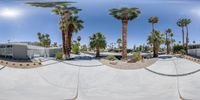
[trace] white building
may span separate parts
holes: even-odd
[[[59,47],[48,48],[37,46],[31,45],[24,43],[3,43],[5,44],[0,44],[0,57],[3,57],[17,59],[31,59],[37,57],[54,57],[56,53],[61,51],[61,48]]]
[[[192,44],[194,45],[189,45],[189,47],[188,54],[192,56],[199,57],[200,57],[200,44]]]

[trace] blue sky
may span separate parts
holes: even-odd
[[[180,18],[189,18],[193,21],[189,26],[189,33],[190,41],[194,40],[200,44],[200,6],[199,8],[200,2],[199,0],[70,0],[78,3],[73,5],[83,10],[79,13],[79,17],[84,21],[84,29],[77,33],[75,33],[74,38],[80,35],[82,38],[81,44],[88,44],[90,35],[96,32],[102,32],[106,36],[108,43],[114,42],[121,37],[121,22],[110,16],[108,10],[112,8],[129,7],[138,7],[141,11],[141,15],[134,20],[129,22],[128,29],[128,47],[131,48],[135,45],[145,44],[147,37],[151,31],[151,24],[148,23],[148,18],[151,16],[158,16],[160,21],[155,27],[159,30],[164,33],[167,28],[173,28],[174,37],[177,42],[182,40],[181,29],[176,25],[176,21]],[[58,25],[59,17],[51,13],[51,9],[31,7],[24,4],[24,1],[34,1],[32,0],[9,0],[0,0],[0,42],[7,42],[7,40],[14,41],[38,41],[36,33],[39,32],[51,34],[50,35],[52,42],[56,42],[61,43],[61,33]],[[12,10],[18,12],[15,16],[9,17],[3,15],[5,9]],[[57,0],[42,0],[45,1],[59,1]],[[37,1],[43,1],[39,0]]]

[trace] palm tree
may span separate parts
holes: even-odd
[[[179,41],[179,44],[181,44],[181,41]]]
[[[147,43],[153,46],[153,55],[154,57],[158,57],[158,53],[160,48],[160,46],[164,41],[164,37],[162,36],[165,36],[158,31],[154,30],[154,32],[152,32],[150,36],[149,35],[147,41],[149,42]]]
[[[193,44],[197,43],[195,42],[197,41],[193,41]]]
[[[80,45],[81,37],[79,36],[78,35],[77,40],[79,45]]]
[[[81,40],[81,36],[78,36],[77,39],[78,42],[82,41]]]
[[[50,47],[51,42],[50,35],[48,34],[43,34],[39,32],[37,33],[38,37],[38,38],[40,42],[40,46],[46,47]]]
[[[70,45],[71,41],[69,41],[68,26],[68,21],[69,17],[73,14],[76,14],[81,10],[74,7],[69,7],[70,3],[71,4],[75,2],[28,2],[25,4],[28,4],[32,6],[38,7],[53,8],[52,12],[53,12],[61,17],[60,24],[60,28],[62,33],[63,47],[63,59],[69,59],[70,57],[70,47],[71,49]]]
[[[184,19],[180,19],[177,21],[177,25],[182,28],[182,40],[183,48],[185,48],[184,43],[185,45],[184,39],[185,41],[185,35],[184,31],[185,23]]]
[[[171,32],[170,37],[172,44],[176,41],[173,39],[174,34],[172,33]]]
[[[169,38],[169,37],[172,33],[172,30],[169,28],[168,28],[165,33],[166,37],[165,43],[167,47],[167,54],[171,53],[170,52],[170,45],[172,42]]]
[[[71,16],[70,18],[69,16],[68,23],[68,27],[69,31],[68,29],[69,36],[69,40],[68,38],[69,42],[70,48],[71,46],[71,44],[73,33],[77,33],[79,31],[84,28],[83,25],[84,22],[81,20],[80,20],[78,16]],[[80,35],[77,39],[78,43],[79,43],[81,39]],[[71,48],[70,49],[71,51]]]
[[[50,35],[49,34],[45,34],[45,40],[44,38],[45,43],[45,47],[50,47],[51,43]]]
[[[122,21],[122,59],[126,60],[127,58],[127,29],[128,21],[130,21],[138,17],[139,14],[141,13],[138,8],[128,8],[124,7],[119,9],[114,8],[109,10],[110,11],[110,15],[111,15],[115,18],[121,21]]]
[[[54,42],[53,45],[53,47],[58,47],[57,42]]]
[[[96,49],[96,57],[99,57],[100,55],[100,49],[105,49],[106,47],[106,39],[102,33],[98,32],[96,33],[91,36],[90,37],[90,46],[92,49]]]
[[[64,5],[58,6],[57,6],[51,11],[53,12],[57,15],[61,16],[60,27],[60,28],[62,32],[63,37],[64,35],[63,42],[64,40],[63,45],[64,49],[63,49],[65,53],[63,54],[65,54],[63,58],[65,59],[69,59],[70,58],[71,48],[71,42],[72,34],[73,32],[77,32],[80,30],[78,29],[77,28],[80,28],[79,26],[76,28],[73,28],[76,27],[77,26],[72,27],[74,26],[71,24],[75,23],[73,22],[74,16],[71,15],[76,14],[82,9],[78,9],[74,7],[67,7],[66,5],[62,6]],[[78,19],[77,15],[76,17],[75,15],[75,19]],[[81,24],[81,30],[83,27]]]
[[[59,23],[59,27],[61,31],[62,35],[62,43],[63,49],[62,47],[63,53],[63,59],[65,59],[66,55],[65,57],[66,51],[66,47],[65,49],[66,43],[65,36],[66,32],[66,28],[64,27],[66,27],[66,23],[64,18],[61,18]]]
[[[39,31],[37,34],[39,41],[39,45],[42,46],[42,41],[41,43],[42,39],[42,35]]]
[[[173,39],[174,34],[172,32],[170,35],[171,45],[171,49],[173,53],[173,49],[172,49],[174,45],[175,39]]]
[[[118,46],[119,50],[121,47],[122,39],[120,38],[117,39]]]
[[[153,16],[149,18],[148,21],[148,22],[152,24],[152,32],[154,32],[155,28],[155,26],[154,25],[159,22],[159,18],[155,16]]]
[[[191,22],[191,19],[184,19],[186,30],[186,54],[188,54],[188,49],[189,37],[188,30],[188,26]]]

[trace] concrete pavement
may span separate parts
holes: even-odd
[[[64,100],[68,99],[87,100],[147,100],[180,100],[180,96],[186,99],[198,100],[200,99],[200,95],[198,95],[200,92],[200,72],[196,72],[188,75],[176,77],[165,76],[157,74],[145,69],[133,70],[125,70],[115,69],[104,65],[102,66],[96,66],[102,64],[96,60],[78,60],[72,61],[58,62],[54,60],[48,60],[43,63],[44,67],[37,68],[33,69],[16,69],[7,67],[0,70],[0,100],[17,100],[15,99],[24,100]],[[179,58],[167,58],[165,59],[161,58],[154,64],[147,68],[155,72],[166,74],[183,74],[195,71],[200,69],[200,65],[190,61]],[[77,67],[80,65],[84,65],[86,67]]]

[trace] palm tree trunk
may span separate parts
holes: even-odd
[[[68,29],[69,27],[68,31],[69,37],[69,42],[70,52],[72,47],[71,45],[73,44],[71,44],[72,40],[72,36],[74,28],[75,27],[69,26]]]
[[[171,53],[170,52],[170,48],[168,43],[167,45],[167,54]]]
[[[189,41],[188,30],[188,26],[186,24],[186,54],[188,54],[188,45]]]
[[[100,49],[98,45],[96,48],[96,57],[100,57]]]
[[[123,60],[127,60],[127,30],[128,20],[122,20],[122,25],[123,23],[122,28],[122,58]]]
[[[166,42],[167,50],[167,54],[169,54],[169,46],[168,42],[169,42],[168,38],[168,34],[166,32]]]
[[[69,42],[70,52],[71,50],[71,44],[72,38],[72,34],[73,33],[69,32]]]
[[[182,27],[182,40],[183,48],[185,48],[184,44],[185,46],[185,40],[184,42],[185,37],[184,34],[185,36],[184,31],[184,27]]]
[[[153,57],[158,57],[159,47],[158,48],[157,44],[153,44]]]
[[[172,55],[174,51],[173,50],[173,40],[171,36],[171,46],[170,47]]]
[[[154,23],[152,23],[152,31],[153,33],[155,29],[154,28]]]
[[[153,57],[156,57],[156,47],[154,43],[153,46]]]
[[[66,54],[65,41],[65,33],[62,29],[62,39],[63,49],[62,47],[63,55],[63,59],[67,58],[66,57],[65,53]]]
[[[68,20],[69,14],[67,13],[65,13],[65,19],[67,27],[66,27],[65,40],[66,41],[65,45],[66,49],[66,53],[64,54],[66,54],[66,58],[64,59],[70,59],[70,42],[68,41],[70,41],[69,37],[68,26]]]

